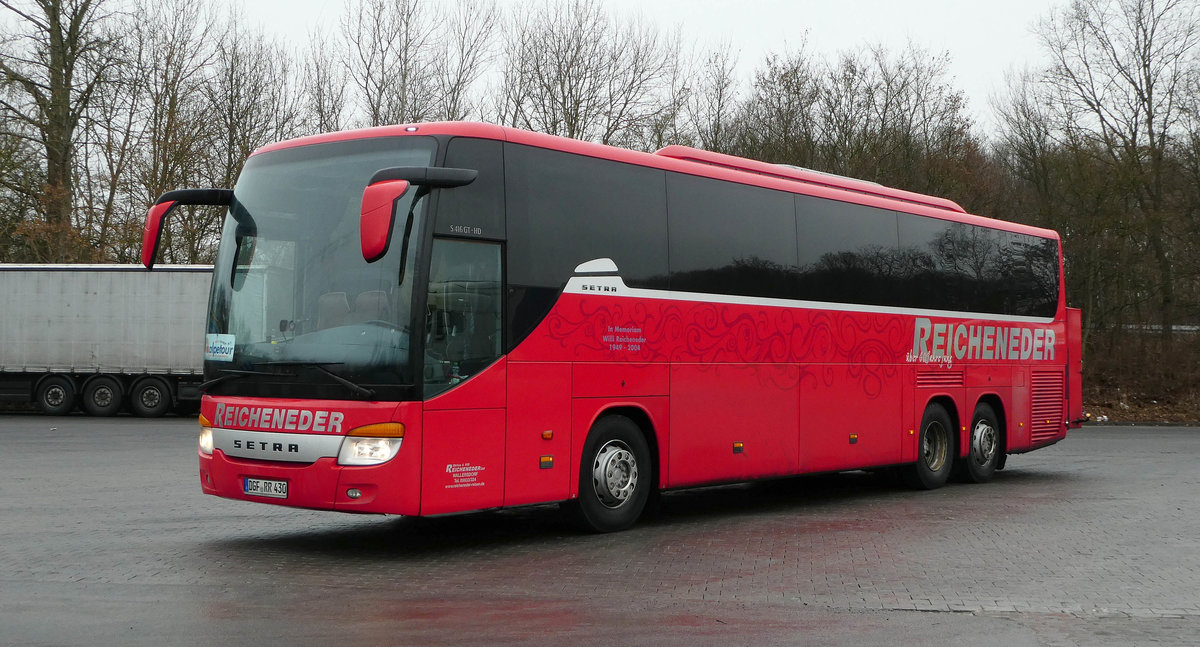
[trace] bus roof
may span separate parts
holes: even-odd
[[[774,164],[678,145],[671,145],[658,150],[655,154],[681,160],[687,160],[772,177],[782,178],[803,183],[840,189],[863,194],[885,197],[961,213],[967,213],[961,206],[950,200],[892,188],[872,182],[786,165]]]
[[[418,135],[444,135],[482,138],[533,146],[642,166],[702,176],[790,192],[896,210],[1058,240],[1058,232],[1044,228],[970,214],[954,201],[880,185],[872,182],[783,165],[774,164],[677,145],[666,146],[655,153],[649,153],[491,124],[475,122],[429,122],[375,127],[313,135],[266,145],[253,152],[252,156],[281,149],[323,143],[380,137]]]

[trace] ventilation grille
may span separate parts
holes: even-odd
[[[938,371],[919,371],[917,374],[916,383],[917,387],[954,387],[963,386],[964,382],[964,373],[960,371],[936,370]]]
[[[1032,398],[1031,429],[1032,443],[1036,444],[1052,440],[1059,436],[1063,429],[1064,413],[1064,376],[1060,371],[1032,371]]]

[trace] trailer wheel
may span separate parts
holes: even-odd
[[[74,408],[77,396],[75,384],[69,376],[54,375],[46,378],[39,384],[35,395],[37,404],[44,414],[51,415],[66,415]]]
[[[156,377],[143,377],[133,384],[130,395],[130,409],[138,417],[159,417],[163,415],[170,409],[172,402],[170,389],[166,382]]]
[[[626,416],[612,415],[600,419],[589,433],[582,456],[579,484],[579,496],[573,507],[581,528],[598,532],[611,532],[625,529],[633,525],[642,514],[654,483],[649,448],[640,428]]]
[[[121,408],[124,391],[119,381],[109,376],[98,376],[90,379],[86,382],[83,391],[82,406],[87,413],[94,416],[111,416],[117,413]]]
[[[951,472],[954,458],[954,425],[944,407],[936,402],[929,405],[923,414],[918,442],[918,453],[917,462],[906,469],[905,480],[912,487],[918,489],[936,489],[945,484]]]

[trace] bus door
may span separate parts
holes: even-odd
[[[423,485],[421,514],[436,514],[497,507],[503,504],[506,388],[505,363],[500,361],[502,338],[501,245],[497,242],[435,238],[431,258],[424,333],[423,377],[426,400],[422,438]]]

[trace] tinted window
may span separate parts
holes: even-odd
[[[798,287],[799,299],[968,312],[1050,317],[1057,307],[1058,258],[1056,241],[928,217],[799,195],[796,199],[798,225]]]
[[[494,361],[501,354],[501,252],[499,243],[443,239],[434,239],[428,287],[425,329],[424,391],[426,398],[439,393],[472,376]]]
[[[793,281],[796,262],[796,225],[791,194],[767,189],[672,173],[667,178],[669,217],[670,289],[680,291],[785,298],[795,298]]]
[[[857,303],[873,305],[899,305],[895,288],[905,270],[896,253],[897,243],[896,213],[886,210],[797,194],[795,200],[798,224],[798,298],[819,301]]]
[[[628,285],[645,285],[654,278],[666,276],[667,262],[664,175],[661,171],[582,156],[510,144],[507,150],[509,232],[513,256],[524,260],[514,261],[510,280],[520,284],[561,287],[581,262],[603,257],[613,258]]]
[[[465,168],[477,170],[479,174],[471,184],[440,191],[435,233],[440,234],[500,239],[504,237],[504,188],[502,144],[496,141],[467,138],[455,138],[448,143],[444,166],[454,168]]]
[[[913,307],[950,310],[968,310],[968,297],[972,288],[966,274],[958,270],[969,264],[970,232],[971,228],[963,224],[906,214],[899,214],[899,255],[904,258],[904,275],[900,287],[904,303]]]
[[[409,191],[396,204],[394,232],[388,252],[375,263],[364,262],[360,246],[360,215],[363,191],[374,172],[387,167],[431,165],[438,143],[431,137],[410,136],[348,140],[281,149],[252,156],[247,162],[235,188],[234,202],[227,216],[214,274],[209,333],[230,335],[236,341],[232,361],[205,361],[208,380],[220,375],[223,368],[250,369],[276,374],[255,374],[215,385],[221,394],[353,400],[360,395],[316,367],[326,367],[343,378],[376,390],[381,399],[412,398],[407,386],[415,383],[408,332],[420,314],[412,311],[414,272],[401,273],[401,263],[420,264],[421,223],[425,217],[424,199],[413,204],[416,192]],[[409,209],[414,208],[410,237],[404,237]]]
[[[1047,317],[1053,316],[1057,308],[1059,279],[1058,246],[1054,240],[1012,233],[1007,235],[1006,255],[1001,278],[1009,288],[1006,292],[1006,304],[1010,312]]]
[[[1052,240],[900,213],[900,253],[912,260],[901,290],[908,305],[935,309],[1028,316],[1053,316],[1057,303],[1057,247]]]
[[[510,329],[510,347],[519,341],[544,317],[578,264],[598,258],[612,258],[628,286],[640,287],[666,287],[667,255],[665,180],[663,171],[583,156],[506,143],[505,151]]]
[[[870,305],[1044,317],[1053,316],[1057,305],[1058,258],[1056,241],[872,207],[655,170],[542,149],[505,144],[505,160],[508,245],[510,348],[532,330],[548,311],[577,264],[597,258],[612,258],[629,286],[703,293],[744,295]]]

